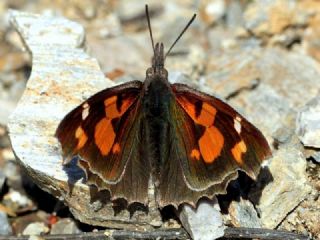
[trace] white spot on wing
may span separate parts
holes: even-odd
[[[82,116],[82,120],[84,120],[88,117],[89,113],[90,107],[88,103],[84,103],[82,107],[83,107]]]
[[[241,132],[241,119],[238,115],[234,120],[234,127],[238,134],[242,133]]]

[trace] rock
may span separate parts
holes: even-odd
[[[313,159],[318,163],[320,163],[320,151],[316,151],[318,152],[315,152],[312,156]]]
[[[0,98],[0,124],[3,125],[7,125],[9,117],[9,116],[13,111],[16,105],[13,101],[7,100],[1,100]]]
[[[39,235],[44,234],[49,232],[49,229],[44,223],[40,222],[33,222],[35,223],[30,223],[24,230],[22,234],[23,235]]]
[[[50,224],[50,223],[47,224],[50,215],[40,210],[38,211],[34,211],[30,213],[17,217],[12,220],[12,223],[13,233],[17,235],[21,235],[22,233],[30,223],[40,222],[46,224],[46,226]]]
[[[10,189],[9,193],[5,194],[3,198],[3,201],[5,205],[9,207],[12,211],[17,212],[24,210],[22,209],[35,210],[35,205],[32,200],[27,197],[27,196],[22,194],[19,192],[12,189]]]
[[[22,185],[22,178],[19,165],[14,161],[7,161],[6,157],[4,160],[6,160],[5,164],[3,168],[3,172],[7,179],[7,185],[16,189],[20,189]]]
[[[305,105],[310,100],[316,96],[320,90],[320,85],[318,84],[320,75],[320,71],[319,64],[312,58],[304,54],[292,52],[288,52],[275,48],[271,48],[263,52],[256,65],[260,72],[261,81],[273,87],[281,96],[285,97],[290,104],[296,108]]]
[[[8,235],[12,234],[12,229],[10,224],[8,220],[7,214],[1,211],[0,212],[0,235]]]
[[[4,184],[5,184],[6,178],[5,174],[3,172],[1,168],[0,171],[0,192],[2,192]]]
[[[133,37],[122,35],[115,38],[101,39],[103,38],[89,35],[87,41],[87,45],[90,50],[90,53],[97,58],[101,67],[101,72],[111,72],[117,69],[121,69],[126,75],[131,74],[135,76],[129,80],[143,80],[145,76],[146,66],[150,65],[150,57],[152,53],[152,48],[150,44],[150,48],[146,47],[145,44],[150,41],[147,34],[143,34]],[[125,58],[122,56],[126,56]]]
[[[166,60],[166,64],[170,67],[169,72],[179,71],[180,72],[188,76],[188,78],[192,79],[194,81],[199,78],[204,69],[203,69],[205,61],[206,61],[206,55],[204,51],[201,47],[195,45],[189,47],[189,52],[187,56],[176,56],[168,57]]]
[[[96,20],[94,26],[90,28],[99,29],[99,33],[100,37],[104,38],[108,38],[117,36],[121,34],[122,32],[121,24],[119,19],[115,14],[111,14],[102,19],[100,18]]]
[[[67,219],[62,219],[60,220],[56,223],[52,225],[51,229],[50,234],[54,235],[57,234],[76,234],[81,232],[74,221],[71,219],[65,218]]]
[[[317,198],[313,201],[305,201],[300,204],[295,210],[293,213],[289,214],[289,215],[284,222],[282,222],[279,228],[281,229],[285,229],[291,231],[297,231],[306,235],[310,235],[311,232],[311,238],[309,239],[319,239],[320,233],[319,223],[320,215],[320,198],[314,195],[312,196]]]
[[[12,53],[12,52],[0,57],[0,72],[8,72],[12,71],[17,70],[23,67],[29,62],[28,57],[25,53],[20,52]]]
[[[212,201],[206,200],[200,200],[197,205],[196,209],[186,204],[182,206],[182,210],[179,215],[179,218],[182,224],[187,231],[194,240],[211,240],[219,238],[223,236],[225,227],[223,222],[218,203],[216,198]]]
[[[294,0],[262,0],[260,1],[255,1],[251,4],[247,8],[244,15],[245,23],[246,28],[256,35],[260,37],[267,35],[272,35],[280,33],[287,28],[292,26],[302,26],[306,24],[310,15],[304,11],[300,11],[298,1]]]
[[[11,148],[4,148],[2,151],[2,155],[4,159],[4,160],[8,162],[9,161],[14,161],[15,159],[14,153],[13,152]]]
[[[200,10],[200,16],[208,26],[215,23],[221,19],[226,13],[226,4],[224,0],[204,0],[206,1],[201,1]]]
[[[136,0],[128,2],[128,1],[121,0],[118,3],[117,11],[121,21],[126,22],[135,21],[133,20],[143,17],[144,19],[145,15],[145,8],[143,4],[141,4],[141,2]],[[160,11],[158,10],[162,8],[163,4],[162,2],[152,1],[148,3],[149,13]]]
[[[308,147],[320,148],[320,95],[311,100],[299,111],[296,122],[296,132],[299,137],[299,138],[304,145]]]
[[[81,221],[92,225],[107,226],[111,228],[136,228],[140,226],[147,230],[153,220],[150,216],[160,215],[158,211],[153,214],[147,215],[144,209],[138,209],[132,213],[125,208],[115,209],[112,203],[108,201],[109,197],[106,192],[97,192],[82,181],[84,176],[83,172],[74,165],[62,166],[62,159],[58,141],[54,136],[57,127],[62,118],[72,109],[93,94],[107,87],[112,87],[114,83],[107,79],[101,71],[97,61],[86,54],[84,48],[84,29],[78,24],[62,18],[57,18],[14,11],[10,11],[10,21],[23,39],[33,58],[32,72],[25,91],[17,107],[11,117],[8,125],[11,142],[18,161],[22,167],[41,188],[51,193],[66,203],[75,217]],[[94,202],[101,202],[100,208],[96,209]]]
[[[232,201],[229,207],[228,211],[230,215],[232,225],[236,227],[240,227],[257,228],[261,227],[261,222],[253,205],[249,200],[246,200],[240,197],[240,201]]]
[[[239,1],[232,0],[227,7],[226,18],[226,23],[229,28],[231,28],[235,29],[241,26],[243,26],[244,19],[243,18],[243,8],[244,8]]]
[[[223,54],[215,55],[209,58],[206,70],[207,74],[204,76],[203,81],[204,84],[217,94],[225,98],[235,93],[241,89],[249,89],[257,85],[259,76],[259,70],[254,66],[257,59],[255,52],[251,52],[250,54],[246,51],[234,51]]]
[[[32,235],[33,236],[30,236],[29,235],[28,240],[45,240],[45,238],[44,237]]]
[[[318,84],[320,77],[320,71],[319,64],[313,59],[305,54],[290,52],[275,48],[271,48],[263,49],[259,47],[242,48],[216,55],[210,56],[206,69],[206,75],[203,81],[204,84],[207,85],[218,94],[225,98],[234,95],[240,90],[249,90],[257,85],[257,81],[270,86],[275,90],[277,95],[283,97],[290,106],[300,107],[305,105],[306,103],[317,95],[320,90],[320,85]]]
[[[306,198],[311,191],[311,188],[308,182],[306,174],[306,162],[302,155],[301,151],[299,151],[299,144],[297,140],[295,145],[292,143],[286,146],[282,146],[282,148],[273,153],[273,157],[267,165],[268,168],[271,173],[271,177],[267,176],[263,177],[266,185],[263,189],[261,193],[254,195],[253,193],[251,196],[257,204],[256,206],[259,210],[261,218],[262,226],[268,228],[275,228],[300,202]],[[258,202],[255,201],[259,198]]]

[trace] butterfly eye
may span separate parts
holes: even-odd
[[[168,77],[168,73],[166,69],[163,68],[161,71],[161,75],[167,78]]]
[[[154,73],[153,68],[148,68],[146,72],[146,76],[148,77],[152,77]]]

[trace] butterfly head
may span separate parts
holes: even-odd
[[[156,77],[163,78],[167,79],[168,73],[166,69],[164,67],[165,56],[164,55],[164,48],[163,43],[156,43],[154,51],[154,55],[152,59],[152,66],[149,68],[148,68],[146,73],[148,78],[152,77]]]
[[[156,45],[154,45],[154,43],[151,26],[150,21],[149,13],[148,9],[148,5],[145,5],[146,14],[150,36],[151,41],[154,53],[154,55],[152,59],[152,67],[149,68],[146,73],[147,77],[149,80],[157,78],[165,79],[167,82],[168,73],[166,69],[164,67],[164,63],[166,58],[169,54],[172,49],[178,41],[194,20],[196,16],[196,14],[193,15],[193,16],[185,27],[174,42],[169,49],[165,55],[164,52],[164,48],[163,43],[156,43]]]

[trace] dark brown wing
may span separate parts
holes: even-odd
[[[143,156],[141,148],[141,114],[140,110],[141,104],[139,99],[142,83],[138,81],[134,81],[111,88],[102,91],[94,95],[72,111],[62,120],[56,132],[56,135],[60,142],[62,147],[64,157],[66,162],[76,155],[80,156],[82,160],[80,164],[87,173],[88,180],[99,188],[108,188],[112,193],[112,198],[124,197],[130,202],[136,201],[141,202],[145,202],[147,198],[147,190],[149,178],[149,165]],[[123,187],[125,182],[127,188]]]
[[[251,178],[255,179],[260,169],[261,162],[267,157],[272,155],[268,144],[261,132],[227,104],[216,98],[206,94],[202,93],[182,84],[173,84],[172,88],[176,98],[172,100],[170,126],[169,134],[171,147],[167,163],[165,163],[161,174],[160,187],[158,197],[161,205],[171,204],[178,205],[182,202],[188,202],[194,205],[201,196],[210,196],[214,194],[223,193],[228,182],[236,177],[237,170],[242,170],[248,174]],[[179,189],[171,187],[173,186],[181,186]]]

